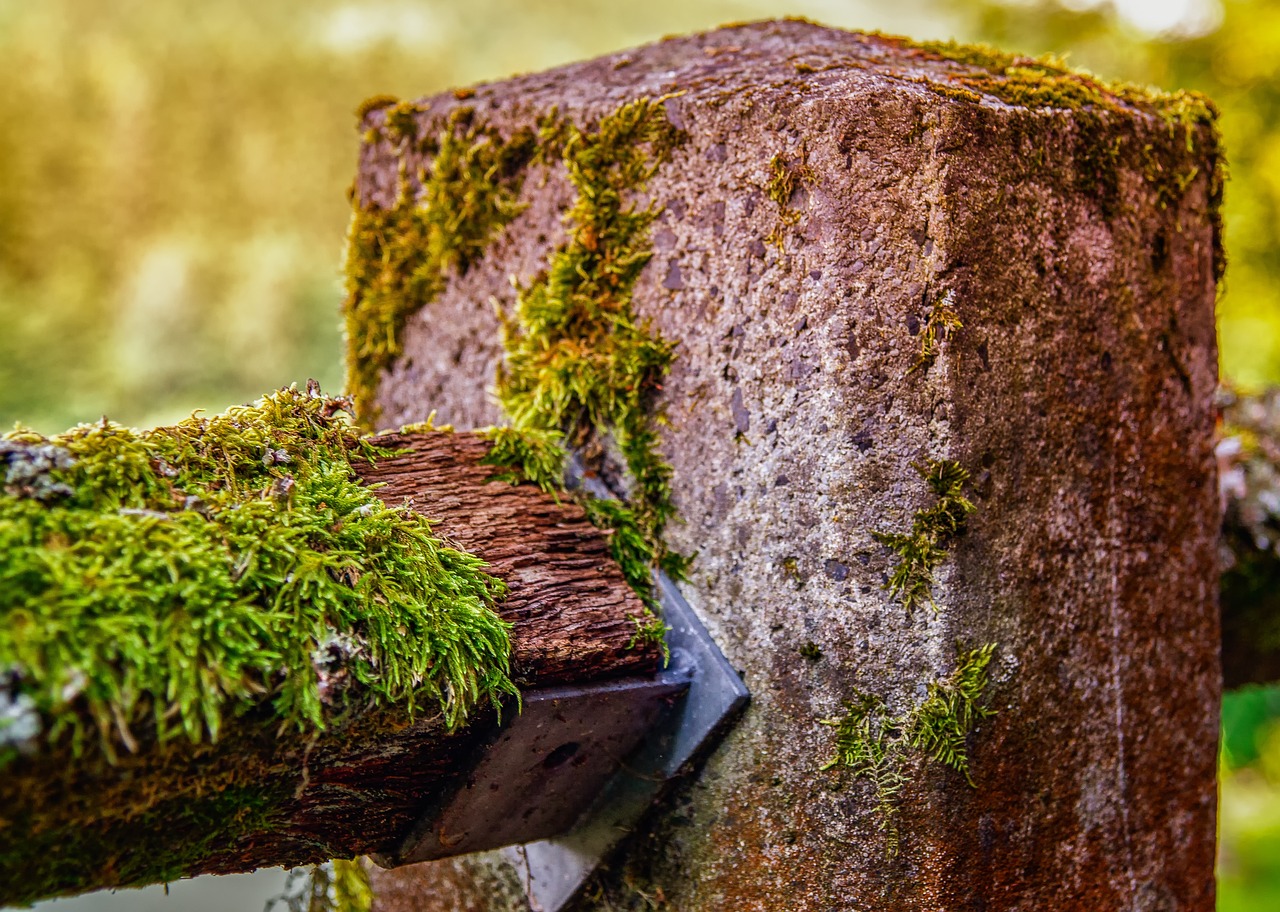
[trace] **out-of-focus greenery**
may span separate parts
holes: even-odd
[[[338,270],[348,214],[345,192],[355,168],[354,107],[378,92],[414,97],[460,84],[538,69],[729,20],[798,13],[835,25],[991,42],[1009,50],[1057,53],[1113,79],[1203,90],[1219,104],[1232,174],[1226,214],[1230,266],[1219,320],[1224,372],[1247,385],[1280,380],[1280,4],[1254,0],[902,0],[891,5],[865,0],[656,0],[634,5],[607,0],[96,0],[0,0],[0,428],[19,420],[49,433],[105,413],[132,424],[175,420],[196,406],[216,410],[310,375],[335,388],[341,375]],[[1280,693],[1255,690],[1230,697],[1225,705],[1220,909],[1280,909]],[[1127,23],[1180,4],[1203,11],[1197,37],[1152,36]]]
[[[1218,909],[1222,912],[1261,912],[1280,908],[1280,688],[1250,688],[1226,695],[1223,708],[1223,745],[1220,769],[1219,874]]]

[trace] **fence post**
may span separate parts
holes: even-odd
[[[623,323],[675,346],[654,408],[678,518],[666,527],[672,549],[696,556],[683,591],[755,695],[745,719],[701,769],[654,810],[582,900],[583,908],[764,909],[1212,909],[1214,896],[1215,766],[1220,691],[1216,498],[1212,446],[1221,172],[1212,108],[1196,97],[1151,95],[983,49],[923,44],[784,21],[737,26],[410,104],[374,103],[366,110],[351,257],[352,374],[367,415],[386,425],[422,419],[426,407],[461,427],[500,421],[494,372],[508,358],[499,396],[514,403],[512,360],[549,341],[538,306],[607,304]],[[376,908],[528,910],[520,869],[505,855],[373,873]],[[575,423],[587,465],[625,494],[643,487],[623,469],[619,434]],[[396,255],[395,237],[431,238],[431,221],[456,216],[474,242],[435,259]],[[599,232],[608,191],[656,213],[622,240]],[[370,346],[368,314],[387,282],[404,292],[392,308],[390,342]],[[664,131],[639,129],[637,99],[660,100]]]

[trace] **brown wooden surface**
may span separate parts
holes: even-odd
[[[565,499],[558,502],[533,486],[488,481],[500,470],[478,463],[489,451],[489,443],[474,433],[437,433],[422,435],[383,435],[379,444],[408,451],[403,455],[381,460],[359,472],[368,483],[382,485],[377,493],[387,504],[411,503],[414,508],[439,522],[436,532],[463,549],[486,559],[491,572],[508,583],[511,591],[501,607],[502,617],[513,624],[513,663],[516,676],[530,675],[540,683],[567,682],[654,668],[654,649],[630,647],[636,625],[629,619],[643,613],[643,605],[624,582],[620,570],[609,556],[607,539],[587,521],[583,509]]]
[[[0,905],[32,901],[54,893],[31,885],[54,883],[59,896],[105,887],[130,886],[202,873],[228,873],[392,850],[426,811],[444,801],[471,769],[497,725],[493,710],[476,711],[467,727],[448,733],[437,715],[420,712],[412,721],[402,707],[355,713],[311,737],[279,733],[264,710],[229,722],[217,745],[170,745],[163,752],[146,747],[112,765],[94,756],[72,759],[65,750],[19,760],[0,776]],[[498,610],[513,624],[513,671],[522,689],[566,682],[578,683],[656,670],[660,657],[650,643],[629,648],[640,603],[609,556],[606,535],[587,522],[581,508],[528,486],[489,481],[498,469],[478,465],[489,445],[475,434],[435,434],[382,440],[409,452],[360,471],[388,504],[406,501],[436,520],[435,534],[492,562],[491,571],[508,583],[509,595]],[[14,850],[33,841],[47,845],[48,870],[5,870],[3,858],[32,855]]]

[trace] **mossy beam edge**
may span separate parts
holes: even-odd
[[[387,506],[355,476],[351,462],[381,455],[344,417],[346,402],[291,388],[211,418],[193,417],[172,427],[139,432],[103,421],[50,438],[19,432],[2,439],[7,486],[0,498],[0,695],[8,707],[26,706],[26,715],[10,712],[0,730],[0,764],[38,743],[68,741],[79,754],[95,742],[109,755],[136,749],[140,731],[162,744],[178,737],[194,742],[216,739],[226,720],[247,708],[270,704],[280,726],[298,731],[324,725],[342,681],[350,677],[377,703],[441,713],[452,727],[461,723],[474,705],[516,693],[508,675],[509,628],[492,610],[504,587],[475,557],[444,545],[421,515]],[[16,718],[39,730],[35,738],[18,738]]]

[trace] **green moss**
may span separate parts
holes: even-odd
[[[976,508],[961,492],[970,475],[956,462],[949,460],[931,460],[925,465],[916,465],[915,469],[926,481],[936,500],[933,505],[915,512],[910,533],[872,533],[875,540],[891,548],[900,558],[886,586],[909,611],[918,605],[926,603],[937,609],[932,597],[933,571],[945,558],[951,542],[965,530],[967,518]]]
[[[356,109],[357,122],[362,123],[372,112],[399,104],[399,99],[393,95],[379,94],[365,99]]]
[[[953,673],[929,683],[925,699],[899,714],[892,714],[881,697],[859,692],[845,704],[845,716],[822,721],[836,730],[835,754],[822,768],[827,770],[842,766],[870,783],[876,795],[880,827],[886,834],[890,855],[898,851],[899,837],[896,825],[897,799],[908,780],[907,765],[914,755],[924,756],[962,774],[972,787],[966,741],[979,721],[994,714],[982,701],[989,682],[988,670],[996,645],[988,644],[973,650],[960,652]]]
[[[780,155],[774,155],[769,164],[769,176],[764,186],[765,194],[778,206],[778,221],[766,240],[780,249],[785,239],[785,230],[799,222],[801,213],[791,206],[794,195],[800,188],[812,185],[816,180],[816,173],[807,163],[806,156],[802,155],[799,161],[789,162]]]
[[[493,444],[482,463],[504,469],[494,475],[493,480],[509,482],[513,484],[525,481],[535,484],[544,492],[553,493],[563,490],[567,453],[562,444],[562,434],[557,430],[530,428],[495,427],[482,430],[481,434]]]
[[[469,109],[458,109],[438,137],[419,137],[420,109],[410,104],[385,105],[384,130],[391,142],[434,158],[418,179],[420,191],[402,174],[400,198],[392,209],[357,208],[348,247],[348,388],[355,396],[358,419],[367,427],[376,419],[375,397],[378,380],[401,352],[400,337],[407,319],[441,292],[451,271],[462,271],[482,253],[494,234],[523,208],[518,200],[524,171],[529,163],[563,164],[578,197],[567,215],[570,240],[551,254],[546,271],[520,292],[515,312],[504,319],[503,336],[507,356],[498,376],[496,393],[513,426],[486,431],[494,445],[486,461],[499,469],[497,480],[529,480],[548,492],[562,489],[565,446],[582,444],[590,434],[612,435],[623,455],[632,483],[628,504],[582,500],[592,521],[611,532],[610,545],[628,580],[651,609],[655,609],[650,567],[681,576],[687,561],[664,546],[661,532],[674,513],[670,500],[670,468],[658,453],[660,414],[654,411],[653,398],[674,354],[674,345],[652,333],[631,311],[632,289],[651,256],[649,233],[656,211],[635,201],[652,174],[686,138],[666,120],[660,101],[641,99],[621,107],[587,130],[550,111],[538,119],[535,130],[522,130],[506,142]],[[636,620],[639,639],[661,641],[664,627],[652,612]]]
[[[972,103],[988,95],[1008,104],[1033,109],[1057,109],[1075,112],[1078,166],[1076,176],[1078,187],[1099,197],[1105,218],[1115,215],[1120,196],[1118,181],[1120,159],[1128,136],[1122,135],[1110,115],[1136,110],[1158,118],[1189,153],[1199,150],[1209,163],[1209,215],[1214,227],[1215,277],[1220,282],[1225,272],[1225,254],[1222,243],[1221,205],[1227,170],[1218,125],[1219,112],[1211,100],[1198,93],[1187,91],[1168,92],[1105,81],[1082,70],[1070,68],[1054,58],[1034,58],[1005,53],[986,46],[941,42],[915,43],[897,36],[881,36],[882,40],[906,50],[959,65],[953,72],[933,73],[918,80],[932,91],[953,100]],[[1160,206],[1169,206],[1181,199],[1198,172],[1168,147],[1147,145],[1130,156],[1157,191]]]
[[[632,483],[629,502],[583,501],[591,521],[612,531],[611,547],[628,580],[651,607],[656,604],[651,592],[650,566],[681,576],[686,561],[666,548],[661,533],[674,514],[670,491],[671,469],[659,453],[657,428],[663,418],[652,402],[674,355],[674,344],[660,337],[631,311],[634,287],[651,256],[649,232],[657,211],[635,199],[683,136],[668,123],[660,103],[642,99],[621,106],[590,131],[550,115],[538,125],[543,148],[557,148],[577,198],[565,216],[570,239],[550,255],[547,268],[531,285],[520,289],[515,311],[503,321],[504,360],[495,386],[498,398],[516,430],[578,445],[592,435],[611,435],[622,454]],[[640,621],[641,638],[656,638],[661,628],[651,617]]]
[[[377,420],[376,395],[380,377],[402,353],[402,336],[407,320],[440,294],[451,274],[462,274],[479,259],[495,235],[524,208],[518,200],[525,172],[536,148],[532,130],[522,130],[505,139],[495,128],[478,123],[471,108],[456,108],[438,134],[418,137],[418,107],[404,102],[386,109],[385,130],[406,156],[413,151],[429,156],[429,163],[416,175],[407,174],[402,160],[399,197],[390,210],[356,202],[347,247],[347,295],[344,307],[347,354],[347,390],[355,399],[357,420],[368,429]]]
[[[476,557],[444,546],[421,515],[385,506],[354,474],[353,461],[379,458],[380,451],[359,437],[344,415],[345,404],[310,388],[285,390],[211,418],[193,417],[174,426],[139,432],[104,421],[49,438],[23,433],[5,437],[6,486],[0,510],[0,702],[24,700],[40,716],[38,742],[0,741],[1,759],[67,742],[78,754],[92,735],[109,756],[147,741],[214,741],[228,717],[268,705],[275,725],[299,730],[322,727],[340,680],[351,679],[372,704],[439,710],[450,725],[460,724],[474,705],[515,693],[508,676],[509,630],[492,609],[503,588]]]
[[[609,532],[610,554],[621,569],[625,579],[645,604],[647,613],[635,619],[636,633],[633,643],[646,642],[658,645],[666,655],[665,627],[659,616],[660,611],[653,585],[652,569],[656,567],[676,579],[684,578],[688,563],[685,557],[669,550],[645,527],[635,511],[619,501],[584,496],[579,499],[590,523]]]
[[[908,372],[931,368],[941,350],[942,344],[949,342],[956,330],[963,328],[963,324],[952,306],[953,293],[949,290],[931,309],[922,332],[920,351],[915,362]]]
[[[265,784],[235,786],[211,795],[187,795],[157,803],[135,819],[115,821],[104,827],[75,827],[42,828],[21,817],[15,823],[15,829],[25,835],[19,845],[0,838],[0,870],[7,875],[1,894],[6,904],[30,902],[64,892],[69,884],[108,881],[121,884],[150,884],[174,881],[188,873],[189,865],[206,857],[214,848],[234,843],[237,838],[269,827],[271,809],[287,796]]]
[[[956,74],[954,80],[974,91],[993,96],[1009,104],[1033,108],[1060,108],[1074,110],[1090,106],[1107,110],[1119,110],[1126,106],[1155,114],[1171,124],[1213,126],[1218,115],[1210,101],[1198,93],[1182,91],[1169,92],[1107,82],[1085,71],[1068,67],[1059,60],[1051,57],[1035,58],[1003,52],[985,45],[968,45],[955,42],[930,42],[916,43],[894,38],[901,47],[913,48],[934,59],[950,61],[972,69],[986,71],[978,74]]]

